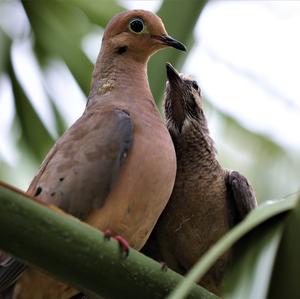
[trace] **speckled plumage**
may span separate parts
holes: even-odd
[[[223,169],[217,160],[214,143],[210,136],[198,86],[191,78],[179,74],[169,65],[167,66],[168,80],[165,101],[165,110],[167,125],[174,144],[177,158],[177,173],[174,188],[170,199],[151,235],[149,240],[143,250],[147,254],[157,259],[163,260],[169,267],[178,272],[184,274],[191,268],[200,257],[236,223],[245,217],[248,212],[257,205],[254,194],[246,179],[240,174]],[[213,292],[219,293],[219,286],[222,280],[230,254],[229,252],[222,256],[199,283]],[[240,190],[238,198],[236,189]]]

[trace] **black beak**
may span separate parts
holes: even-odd
[[[175,86],[179,86],[182,82],[182,80],[179,74],[175,68],[169,63],[166,63],[167,79],[168,77],[169,84],[175,87]]]
[[[167,35],[160,35],[162,36],[156,35],[152,35],[152,38],[159,40],[159,41],[168,46],[175,48],[179,50],[185,51],[187,50],[185,45],[182,43],[171,37]]]
[[[184,83],[176,69],[169,63],[166,63],[167,79],[168,77],[169,87],[169,92],[167,92],[166,103],[168,102],[169,103],[168,107],[169,111],[168,112],[171,116],[177,125],[177,128],[178,126],[180,132],[185,119],[185,100],[183,92],[183,87]]]

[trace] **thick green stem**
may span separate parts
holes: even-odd
[[[147,299],[164,298],[178,283],[183,278],[171,270],[163,271],[160,264],[131,248],[128,258],[123,258],[116,240],[107,241],[99,231],[70,216],[57,213],[33,200],[29,199],[23,195],[0,185],[0,248],[16,257],[42,269],[54,276],[75,286],[79,289],[86,290],[99,295],[110,298],[140,298]],[[195,284],[189,298],[216,298],[215,296]]]

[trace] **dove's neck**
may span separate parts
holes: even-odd
[[[136,61],[126,55],[107,54],[100,52],[95,67],[92,77],[92,84],[88,103],[97,101],[112,95],[117,96],[121,96],[125,100],[132,101],[141,97],[153,99],[148,82],[147,71],[147,61],[142,62]]]

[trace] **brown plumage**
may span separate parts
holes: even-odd
[[[124,237],[133,248],[139,249],[143,246],[168,200],[174,184],[176,169],[176,158],[172,141],[156,107],[147,81],[147,61],[152,54],[161,49],[169,46],[182,50],[186,49],[181,43],[168,36],[160,18],[148,11],[136,10],[122,13],[114,17],[108,25],[103,37],[101,49],[93,74],[92,85],[86,109],[81,117],[64,134],[56,143],[46,157],[28,190],[29,194],[49,203],[54,204],[101,230],[110,230],[112,234]],[[76,291],[54,280],[30,267],[17,282],[13,299],[50,299],[69,298]],[[7,286],[17,279],[19,269],[6,267],[2,258],[2,267],[0,267],[0,285]],[[13,272],[13,281],[5,280]]]
[[[178,272],[185,274],[205,252],[235,224],[244,218],[247,213],[256,206],[256,199],[251,187],[245,178],[237,172],[223,169],[217,160],[214,143],[209,134],[206,118],[203,111],[203,103],[197,83],[188,77],[178,74],[174,68],[168,64],[167,69],[168,80],[165,99],[165,110],[167,125],[174,144],[177,158],[177,173],[174,188],[170,199],[144,248],[143,252],[157,259],[163,260],[169,267]],[[228,261],[229,253],[221,257],[199,284],[218,294],[220,284]]]

